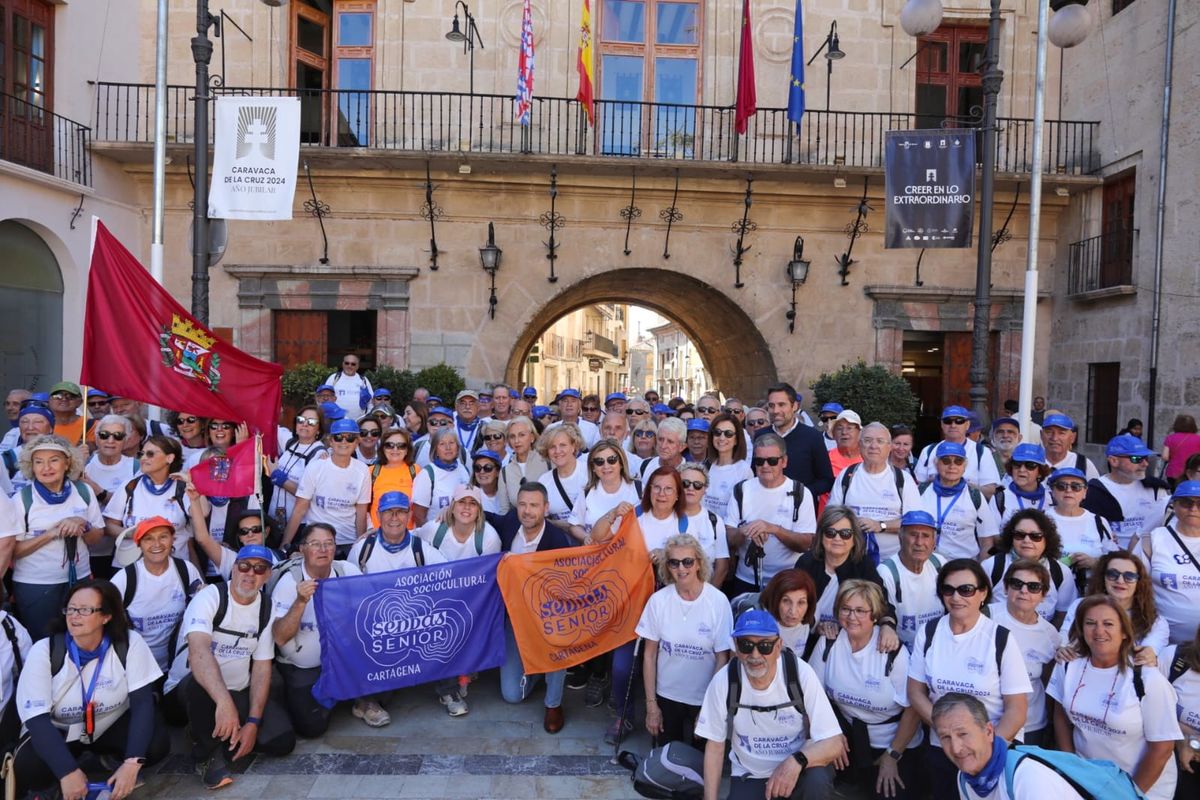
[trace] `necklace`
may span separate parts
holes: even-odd
[[[1115,695],[1115,686],[1120,674],[1120,669],[1115,669],[1113,680],[1106,698],[1102,702],[1104,709],[1103,715],[1101,719],[1102,724],[1106,725],[1108,713],[1113,704],[1111,702]],[[1075,702],[1078,694],[1085,686],[1084,679],[1090,664],[1090,658],[1084,660],[1083,674],[1080,676],[1080,680],[1073,694],[1069,708],[1068,713],[1073,716],[1075,712]]]

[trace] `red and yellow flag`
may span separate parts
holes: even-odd
[[[577,62],[577,70],[579,77],[579,86],[576,98],[582,103],[588,116],[589,124],[595,126],[594,95],[593,81],[594,71],[594,58],[590,0],[583,0],[583,4],[580,25],[580,37]]]
[[[499,565],[497,578],[512,625],[526,674],[540,674],[568,668],[612,650],[634,639],[643,608],[654,590],[653,570],[635,514],[629,513],[614,539],[604,544],[545,551],[507,557]]]

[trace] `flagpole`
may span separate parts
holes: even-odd
[[[158,284],[163,285],[166,143],[167,87],[168,0],[158,0],[155,52],[155,136],[153,154],[153,202],[152,239],[150,253],[150,273]]]

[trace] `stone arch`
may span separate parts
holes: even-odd
[[[678,272],[660,269],[637,268],[608,270],[589,277],[568,287],[550,300],[535,314],[517,340],[508,360],[505,375],[509,384],[518,387],[526,358],[538,337],[559,318],[586,305],[603,302],[625,302],[649,308],[677,322],[695,344],[717,387],[725,393],[739,393],[748,403],[762,395],[770,384],[777,380],[776,367],[769,348],[752,319],[730,298],[708,283]]]
[[[64,274],[58,257],[42,231],[23,220],[9,219],[0,222],[0,251],[6,255],[0,266],[0,290],[5,298],[5,312],[0,317],[0,378],[6,388],[21,387],[45,392],[63,376]]]

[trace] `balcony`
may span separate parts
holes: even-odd
[[[90,129],[79,123],[49,111],[13,95],[0,92],[0,160],[11,162],[83,186],[91,186],[91,156],[89,147]]]
[[[301,143],[311,147],[435,153],[479,153],[698,162],[733,162],[749,165],[790,165],[882,169],[885,131],[913,129],[918,115],[906,113],[837,111],[809,111],[793,134],[784,108],[760,108],[744,135],[734,134],[734,107],[597,100],[595,127],[589,126],[582,105],[573,98],[535,97],[529,127],[516,123],[512,96],[437,92],[351,91],[248,87],[213,87],[214,96],[298,96],[301,100]],[[155,87],[151,84],[97,83],[95,139],[115,143],[152,143]],[[1046,121],[1043,160],[1048,175],[1089,175],[1100,167],[1095,145],[1099,122]],[[1032,168],[1032,119],[999,118],[996,168],[999,173],[1028,173]],[[192,86],[168,86],[166,135],[168,142],[190,143],[193,136]]]
[[[1133,259],[1139,232],[1136,228],[1117,227],[1104,234],[1077,241],[1069,245],[1069,295],[1081,299],[1097,299],[1108,296],[1133,293],[1136,289],[1133,282]]]
[[[584,357],[595,357],[607,359],[619,360],[619,349],[616,343],[612,340],[600,334],[592,333],[588,333],[586,342],[584,346]]]

